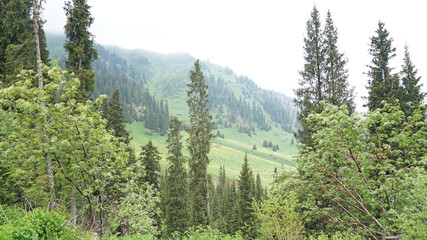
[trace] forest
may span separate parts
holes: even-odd
[[[384,22],[379,21],[369,41],[368,51],[371,57],[367,74],[366,114],[356,112],[355,91],[349,82],[348,59],[338,45],[338,32],[329,10],[323,19],[317,8],[313,8],[307,21],[304,39],[304,62],[293,101],[277,92],[261,89],[248,77],[236,74],[229,68],[222,68],[186,55],[164,56],[103,46],[95,43],[90,28],[95,19],[86,0],[65,1],[64,8],[66,22],[64,29],[65,36],[56,39],[44,32],[43,0],[0,0],[0,239],[271,239],[344,240],[367,239],[427,239],[427,129],[425,96],[415,63],[411,60],[410,49],[406,44],[400,69],[391,67],[390,62],[397,54],[393,39]],[[225,145],[218,144],[235,139],[227,133],[234,133],[249,141],[240,143],[238,169],[226,160],[220,163],[212,151]],[[132,129],[140,122],[150,137],[141,145]],[[276,157],[284,153],[293,155],[292,160],[277,162]],[[267,164],[265,159],[270,160],[270,172],[260,172],[258,166]],[[166,143],[161,146],[155,143],[159,137]],[[265,184],[268,175],[272,175],[271,184]]]

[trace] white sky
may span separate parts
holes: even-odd
[[[140,48],[162,53],[179,52],[187,52],[195,57],[223,66],[228,66],[238,74],[246,75],[256,82],[262,88],[272,89],[293,97],[293,89],[298,87],[299,72],[303,67],[303,41],[306,30],[306,23],[315,4],[319,9],[323,23],[329,8],[339,35],[339,48],[349,60],[348,67],[350,84],[356,87],[358,111],[365,101],[360,98],[366,95],[367,76],[363,74],[371,60],[369,53],[369,38],[374,35],[379,20],[383,21],[392,38],[398,53],[392,64],[398,72],[403,62],[404,45],[408,44],[411,56],[423,84],[423,90],[427,93],[427,33],[426,29],[427,19],[427,2],[420,0],[397,1],[393,0],[359,0],[355,1],[333,0],[220,0],[88,0],[95,21],[91,29],[97,43],[133,49]],[[46,0],[44,17],[46,21],[45,30],[49,32],[62,33],[65,22],[65,16],[63,8],[64,0]]]

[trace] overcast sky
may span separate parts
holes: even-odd
[[[427,92],[427,25],[426,3],[422,0],[397,1],[393,0],[359,0],[355,1],[333,0],[304,0],[298,1],[276,0],[122,0],[88,0],[92,14],[95,19],[91,31],[95,36],[95,41],[102,44],[113,45],[131,49],[140,48],[162,53],[186,52],[198,58],[223,66],[228,66],[238,74],[246,75],[256,82],[262,88],[273,89],[293,97],[293,89],[298,87],[299,71],[303,69],[303,41],[306,30],[306,23],[315,4],[319,9],[323,23],[329,8],[339,35],[339,48],[348,59],[349,78],[350,84],[356,87],[358,109],[362,110],[361,105],[366,102],[360,98],[366,95],[367,76],[363,74],[371,60],[369,53],[369,38],[373,35],[381,19],[394,40],[394,45],[397,49],[397,55],[392,64],[399,72],[403,61],[404,44],[408,44],[411,56],[424,85],[423,90]],[[62,33],[65,22],[65,15],[63,10],[64,0],[46,0],[44,17],[46,21],[45,28],[47,32]]]

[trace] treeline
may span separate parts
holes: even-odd
[[[207,82],[209,94],[209,108],[211,109],[215,108],[218,109],[217,117],[221,118],[221,122],[227,122],[229,124],[234,124],[237,128],[250,125],[252,124],[252,122],[256,123],[261,130],[265,130],[267,131],[271,129],[271,126],[266,122],[266,118],[262,109],[262,108],[253,101],[252,105],[245,100],[243,100],[241,96],[238,100],[230,87],[226,84],[222,78],[215,79],[215,77],[211,75],[207,78]]]
[[[254,82],[245,76],[239,76],[235,75],[237,82],[245,85],[245,88],[242,88],[242,96],[236,97],[233,90],[220,78],[216,78],[211,75],[207,78],[207,83],[209,87],[209,109],[218,109],[217,117],[221,118],[221,122],[226,128],[230,124],[234,124],[240,131],[250,135],[253,128],[252,123],[256,123],[258,128],[264,131],[270,131],[273,124],[280,127],[286,131],[292,132],[295,127],[295,115],[296,111],[293,109],[292,104],[279,97],[273,92],[260,89]],[[251,102],[246,99],[254,98]],[[258,103],[255,99],[260,99]]]
[[[144,87],[144,74],[140,73],[128,64],[126,60],[107,50],[100,45],[95,45],[99,55],[98,59],[92,63],[96,78],[95,90],[90,94],[95,98],[102,94],[106,94],[110,96],[115,89],[120,89],[121,101],[123,104],[124,113],[128,121],[144,121],[146,128],[162,135],[165,135],[169,126],[169,110],[167,101],[162,100],[158,101],[155,96],[150,93],[148,89]]]

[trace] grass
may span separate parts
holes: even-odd
[[[289,144],[291,140],[291,134],[280,129],[274,128],[270,132],[260,131],[250,137],[246,134],[240,133],[235,128],[229,128],[225,129],[217,129],[226,136],[224,139],[220,138],[216,138],[213,143],[209,156],[211,160],[207,171],[213,176],[218,177],[219,169],[221,165],[225,166],[227,178],[238,179],[245,152],[248,154],[249,164],[255,175],[259,173],[264,186],[268,188],[273,179],[273,172],[275,168],[287,170],[291,171],[295,170],[295,164],[292,160],[292,156],[296,154],[298,150],[294,145]],[[150,137],[154,144],[162,154],[161,166],[164,170],[167,164],[165,159],[167,155],[166,140],[166,136],[152,135],[144,126],[143,122],[136,122],[127,126],[127,130],[131,132],[133,139],[131,143],[138,155],[140,152],[140,145],[146,145]],[[264,140],[271,141],[275,144],[279,144],[279,151],[273,152],[271,148],[264,148],[262,145]],[[185,146],[185,140],[188,136],[186,132],[182,131],[183,138]],[[184,146],[183,154],[188,156],[188,151]],[[257,150],[251,150],[254,144],[257,146]]]

